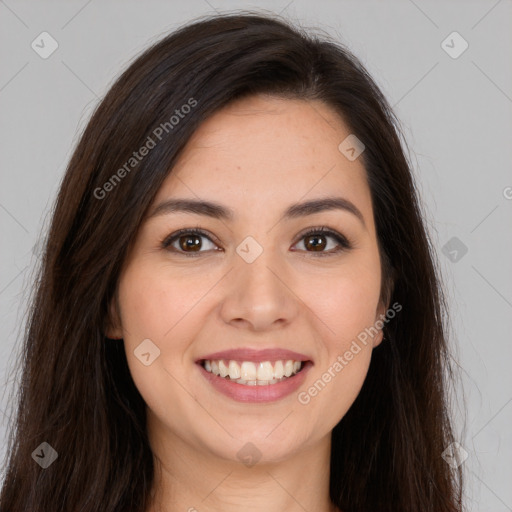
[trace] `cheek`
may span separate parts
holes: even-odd
[[[325,332],[328,339],[330,348],[341,350],[362,332],[366,329],[374,325],[380,294],[380,273],[372,266],[360,266],[348,268],[337,276],[315,281],[314,293],[309,295],[309,303],[326,327]]]
[[[379,287],[371,280],[350,278],[346,277],[324,287],[325,293],[321,311],[314,311],[322,321],[321,330],[324,334],[318,338],[324,355],[315,369],[315,378],[308,383],[309,387],[303,388],[298,397],[299,403],[307,406],[312,418],[322,417],[323,427],[333,428],[346,413],[358,396],[367,374],[372,354],[372,338],[368,333],[375,322],[375,314],[379,296]]]
[[[143,266],[139,264],[136,268],[128,269],[120,286],[120,306],[124,327],[131,338],[153,338],[161,342],[169,336],[172,336],[171,332],[181,322],[200,300],[204,294],[208,284],[205,279],[192,279],[180,277],[167,269],[152,265]]]
[[[194,332],[184,332],[184,329],[194,329],[197,324],[187,323],[187,315],[201,296],[201,291],[195,287],[188,287],[183,280],[155,264],[145,264],[139,260],[137,264],[127,268],[119,285],[119,295],[126,356],[131,375],[137,388],[150,408],[165,415],[165,404],[178,403],[184,398],[179,386],[173,386],[174,380],[183,381],[185,373],[182,367],[182,361],[188,339],[194,336]],[[136,355],[137,349],[146,338],[150,340],[159,350],[158,356],[147,367]],[[149,345],[150,357],[153,358],[153,347]]]
[[[318,406],[330,411],[333,426],[344,415],[356,398],[366,377],[372,354],[372,340],[376,333],[374,328],[380,295],[380,271],[377,260],[372,257],[365,262],[360,261],[356,264],[346,267],[346,271],[340,272],[337,279],[325,280],[323,288],[325,297],[321,303],[323,308],[318,314],[329,328],[324,330],[323,342],[327,355],[326,362],[318,370],[320,379],[317,388],[324,386],[328,389],[318,401]],[[320,394],[320,390],[311,389],[310,392]],[[318,296],[315,303],[319,304]]]
[[[334,334],[339,349],[343,348],[349,340],[355,339],[362,332],[373,325],[375,321],[375,317],[379,296],[379,290],[372,287],[365,287],[358,283],[349,282],[342,290],[333,290],[332,299],[329,304],[328,321]]]

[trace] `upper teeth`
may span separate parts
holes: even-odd
[[[297,373],[301,368],[302,364],[300,361],[288,360],[279,360],[272,363],[270,361],[256,362],[245,361],[240,364],[234,360],[225,361],[223,360],[205,360],[203,364],[205,369],[210,372],[223,377],[229,376],[231,380],[242,379],[246,381],[271,381],[274,379],[280,379],[284,377],[289,377],[293,374]]]

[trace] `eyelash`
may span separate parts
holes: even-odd
[[[335,255],[343,251],[347,251],[353,249],[353,243],[343,235],[324,226],[312,228],[301,234],[297,243],[308,236],[317,235],[322,235],[332,237],[339,244],[338,248],[329,252],[320,251],[316,253],[313,251],[303,251],[313,255],[323,257]],[[182,251],[173,247],[169,247],[172,243],[184,235],[190,235],[203,236],[213,243],[217,244],[208,233],[198,227],[194,228],[184,228],[173,233],[161,241],[161,248],[169,250],[172,252],[183,255],[187,257],[198,257],[203,252],[210,252],[208,251],[190,252],[190,253]]]

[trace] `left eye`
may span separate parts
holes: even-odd
[[[310,252],[323,253],[320,255],[331,254],[341,250],[350,248],[350,245],[346,239],[340,234],[326,230],[319,229],[317,230],[313,230],[306,233],[301,237],[300,242],[307,248],[311,249],[311,251],[305,251]],[[333,247],[328,247],[329,243],[323,241],[329,239],[334,240]]]
[[[307,232],[302,234],[296,245],[302,242],[306,252],[313,252],[320,256],[327,256],[345,250],[352,249],[351,243],[341,234],[322,227],[311,229]],[[219,250],[217,246],[211,239],[207,233],[199,229],[184,229],[169,235],[161,244],[162,248],[166,249],[189,256],[199,253],[211,250]],[[213,247],[204,249],[201,239],[205,238]],[[322,241],[329,239],[334,240],[334,247],[328,247],[330,243]]]

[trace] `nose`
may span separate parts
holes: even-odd
[[[299,314],[300,300],[293,290],[293,283],[290,283],[290,275],[278,261],[277,255],[270,249],[266,249],[256,260],[251,263],[236,255],[234,263],[235,267],[229,277],[229,281],[221,309],[221,315],[224,321],[235,326],[244,327],[254,331],[262,331],[272,329],[281,328],[290,323]]]

